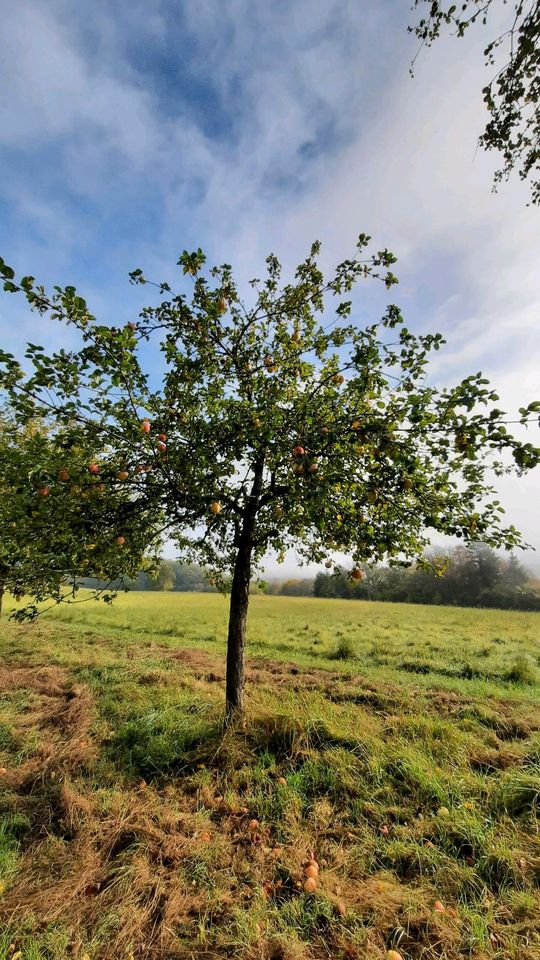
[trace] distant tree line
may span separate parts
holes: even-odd
[[[483,544],[477,544],[467,547],[457,546],[446,555],[443,565],[438,557],[439,574],[419,565],[408,567],[389,567],[367,564],[363,568],[365,579],[358,583],[353,582],[344,568],[338,568],[332,573],[319,573],[314,580],[313,593],[317,597],[377,600],[381,601],[527,610],[540,610],[540,586],[531,579],[531,575],[515,556],[505,559]]]
[[[524,610],[531,611],[540,610],[540,583],[533,581],[530,573],[513,554],[507,560],[482,543],[467,547],[457,546],[443,557],[434,553],[429,557],[440,574],[420,565],[408,567],[389,567],[381,565],[363,565],[364,580],[355,582],[346,568],[338,566],[331,572],[317,574],[315,578],[294,578],[252,583],[251,590],[271,595],[334,598]],[[199,565],[163,559],[156,569],[141,571],[135,579],[126,581],[127,589],[140,591],[217,592],[211,576]],[[81,580],[81,586],[96,587],[96,580]]]

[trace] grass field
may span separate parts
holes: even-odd
[[[246,721],[234,731],[223,731],[223,681],[227,602],[217,595],[140,593],[120,598],[111,609],[93,602],[58,609],[32,626],[1,625],[0,710],[0,958],[114,960],[233,956],[247,960],[308,960],[312,958],[384,958],[393,949],[406,960],[468,957],[503,960],[540,959],[540,684],[540,619],[537,614],[255,596],[251,608]],[[303,892],[304,864],[314,856],[321,867],[316,892]]]

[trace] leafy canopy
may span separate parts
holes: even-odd
[[[391,269],[396,259],[387,249],[368,254],[369,236],[360,235],[355,254],[325,279],[318,264],[318,242],[289,283],[282,282],[279,260],[269,255],[265,279],[252,281],[251,304],[241,299],[229,265],[207,269],[201,250],[180,256],[184,289],[173,293],[168,283],[153,284],[157,302],[141,311],[138,321],[119,329],[98,323],[73,287],[56,287],[50,296],[28,276],[16,280],[14,270],[0,260],[5,291],[24,294],[33,310],[75,330],[80,342],[75,349],[61,348],[48,354],[39,345],[28,343],[23,362],[0,350],[0,386],[13,423],[2,434],[3,500],[0,521],[15,530],[3,561],[18,589],[60,600],[68,576],[74,596],[78,576],[133,576],[149,552],[157,556],[164,538],[176,542],[181,558],[204,563],[220,585],[231,572],[239,545],[247,541],[255,563],[271,548],[280,556],[293,545],[303,560],[329,562],[334,551],[346,552],[356,564],[384,559],[401,564],[422,556],[431,528],[466,540],[515,547],[522,541],[514,526],[503,526],[503,510],[490,484],[491,472],[526,471],[538,462],[539,450],[511,436],[496,394],[479,371],[449,389],[430,385],[426,378],[429,355],[444,343],[440,334],[415,335],[405,326],[398,306],[389,304],[380,320],[360,328],[353,323],[352,287],[361,280],[377,280],[390,290],[397,281]],[[157,338],[164,362],[160,388],[154,385],[148,344]],[[526,423],[540,408],[535,402],[519,412]],[[138,269],[130,275],[134,284],[151,284]],[[36,422],[40,426],[31,438],[23,435]],[[27,557],[18,576],[17,553]]]

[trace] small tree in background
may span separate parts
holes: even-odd
[[[397,280],[391,271],[395,258],[386,250],[367,255],[369,237],[360,235],[354,258],[342,262],[326,280],[318,265],[319,244],[315,244],[289,284],[281,285],[281,267],[275,256],[268,257],[266,279],[253,281],[251,303],[241,299],[228,264],[206,271],[203,252],[183,253],[178,263],[192,284],[189,295],[159,283],[157,302],[120,330],[97,322],[73,287],[57,288],[51,297],[28,276],[17,280],[13,270],[0,260],[6,292],[22,292],[33,309],[79,331],[81,349],[46,352],[30,343],[25,353],[26,372],[14,356],[0,352],[0,383],[19,426],[37,418],[47,425],[47,443],[28,459],[17,453],[7,482],[21,491],[13,505],[33,504],[19,533],[36,569],[35,595],[59,600],[63,575],[74,581],[83,564],[86,575],[115,577],[140,569],[146,550],[167,538],[177,543],[181,558],[202,563],[220,585],[230,584],[226,698],[229,715],[243,709],[245,640],[251,575],[270,548],[282,557],[291,545],[305,561],[331,563],[335,550],[351,556],[353,580],[363,577],[359,564],[384,559],[402,564],[422,555],[432,529],[464,539],[512,548],[521,542],[516,529],[502,526],[502,509],[490,484],[491,472],[525,471],[538,463],[538,450],[508,434],[507,420],[486,380],[478,372],[449,389],[426,385],[427,356],[444,342],[440,334],[415,335],[405,327],[398,307],[389,304],[381,320],[360,328],[350,323],[352,286],[361,279],[379,279],[389,290]],[[157,336],[165,365],[159,388],[154,386],[145,344]],[[540,407],[535,403],[520,412],[525,423]],[[133,283],[148,284],[140,269],[130,274]],[[513,468],[499,458],[510,453]]]

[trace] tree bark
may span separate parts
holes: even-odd
[[[261,492],[264,464],[264,455],[262,451],[253,464],[253,483],[244,512],[242,525],[237,545],[238,549],[236,557],[231,588],[227,654],[226,685],[226,711],[229,721],[244,713],[245,657],[246,627],[249,601],[252,556],[255,540],[256,520]]]
[[[249,591],[251,572],[251,555],[252,547],[248,542],[240,545],[237,553],[231,590],[227,654],[226,689],[226,710],[229,717],[242,714],[244,708],[245,656],[246,625],[249,600]]]

